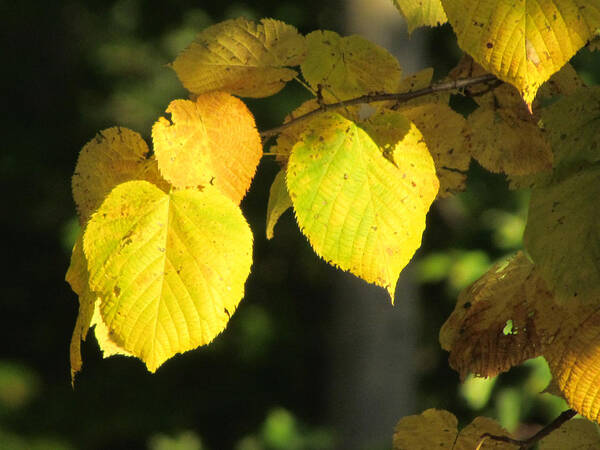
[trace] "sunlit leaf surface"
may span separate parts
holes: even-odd
[[[571,57],[595,35],[596,29],[600,27],[600,0],[442,0],[445,11],[458,39],[459,46],[468,53],[487,70],[500,78],[516,86],[527,104],[531,105],[540,86],[572,58]]]
[[[155,154],[161,174],[174,186],[178,188],[213,185],[239,205],[249,187],[262,153],[261,141],[252,115],[242,101],[224,92],[213,92],[198,96],[195,102],[187,100],[173,100],[167,109],[172,119],[160,118],[155,124],[152,131]]]
[[[294,146],[287,169],[287,184],[299,226],[317,253],[327,261],[364,279],[387,289],[393,299],[396,282],[399,274],[420,245],[426,214],[439,188],[432,159],[417,128],[399,113],[387,113],[368,122],[370,135],[351,121],[336,114],[326,114],[315,119],[301,141]]]
[[[245,281],[250,271],[252,247],[252,234],[238,207],[215,188],[207,187],[201,192],[193,189],[177,191],[167,194],[147,182],[135,181],[122,184],[114,189],[88,224],[84,236],[84,250],[90,274],[90,287],[100,298],[100,311],[111,338],[118,346],[143,360],[152,372],[173,355],[211,342],[225,327],[243,295]]]
[[[280,91],[288,81],[296,76],[297,72],[288,67],[298,65],[303,61],[306,50],[305,39],[295,28],[280,21],[271,19],[263,19],[258,23],[241,18],[216,24],[202,31],[196,38],[177,58],[173,63],[173,68],[185,87],[194,94],[201,94],[209,91],[220,90],[244,97],[267,97]]]

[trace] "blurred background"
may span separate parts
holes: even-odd
[[[443,77],[461,56],[449,26],[417,31],[409,38],[401,18],[388,0],[288,0],[206,1],[102,0],[45,2],[24,0],[0,3],[4,37],[2,75],[5,104],[2,123],[4,142],[0,165],[4,210],[2,225],[6,263],[0,334],[0,450],[53,450],[346,449],[390,449],[394,424],[403,416],[434,407],[450,409],[464,425],[477,415],[495,416],[508,430],[527,433],[556,416],[565,406],[549,395],[537,395],[550,378],[545,362],[535,359],[493,380],[470,379],[461,386],[438,343],[437,332],[454,307],[457,293],[498,260],[520,248],[529,193],[508,191],[504,177],[491,175],[472,164],[467,192],[435,204],[429,215],[422,249],[402,275],[393,307],[383,291],[330,267],[316,257],[288,211],[282,218],[271,241],[264,238],[267,194],[278,167],[270,157],[264,157],[243,209],[255,235],[254,266],[246,287],[246,295],[225,332],[210,345],[171,359],[152,376],[138,360],[119,356],[103,360],[93,336],[83,346],[84,365],[73,390],[70,385],[68,347],[77,312],[77,298],[63,280],[78,227],[69,182],[81,147],[100,130],[117,124],[139,132],[148,139],[152,125],[172,99],[187,95],[167,66],[198,32],[216,22],[241,16],[253,19],[272,17],[286,21],[305,34],[318,28],[367,37],[397,54],[406,74],[433,65],[436,79]],[[275,126],[309,95],[301,86],[292,84],[274,98],[247,101],[261,130]],[[588,83],[598,84],[600,69],[597,57],[582,49],[573,62]],[[452,103],[465,114],[473,105],[456,98]]]

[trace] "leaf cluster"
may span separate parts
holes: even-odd
[[[460,294],[455,310],[440,331],[440,344],[450,352],[449,364],[462,375],[492,377],[532,357],[543,355],[550,363],[557,390],[580,415],[600,423],[600,354],[595,343],[600,332],[600,237],[597,199],[600,194],[600,89],[585,86],[567,61],[594,36],[600,25],[600,0],[506,1],[475,2],[467,0],[393,0],[412,28],[450,22],[466,55],[441,83],[432,84],[430,68],[407,77],[391,53],[359,36],[343,37],[333,31],[317,30],[303,37],[294,27],[274,19],[225,21],[203,30],[171,65],[191,97],[173,101],[152,128],[152,151],[136,132],[121,128],[105,129],[82,148],[73,179],[73,193],[83,231],[73,250],[67,280],[79,297],[80,307],[71,345],[72,376],[81,368],[80,343],[92,325],[104,355],[123,354],[140,358],[152,372],[173,355],[210,343],[224,328],[243,296],[252,261],[252,233],[239,207],[263,155],[274,155],[282,168],[272,184],[267,206],[266,237],[272,238],[278,218],[291,207],[300,229],[316,253],[328,263],[387,290],[393,302],[397,277],[419,248],[428,210],[435,200],[463,190],[472,158],[489,171],[505,174],[513,188],[532,188],[524,249],[493,268]],[[451,413],[430,410],[401,420],[394,436],[394,448],[516,448],[514,443],[493,438],[506,433],[488,419],[477,419],[459,433]],[[276,94],[290,81],[300,82],[314,97],[291,112],[280,127],[258,133],[251,113],[239,97],[261,98]],[[472,96],[478,107],[465,118],[449,107],[450,94]]]

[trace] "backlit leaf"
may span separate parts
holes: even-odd
[[[540,441],[539,450],[563,450],[567,449],[586,450],[594,450],[600,448],[600,436],[597,426],[593,423],[587,420],[579,419],[573,419],[562,425]]]
[[[266,232],[267,239],[271,239],[273,236],[273,229],[281,215],[289,208],[292,207],[292,203],[288,193],[285,178],[285,171],[281,169],[276,176],[271,186],[269,196],[267,209]]]
[[[560,321],[562,329],[561,333],[553,344],[547,348],[544,355],[548,361],[552,374],[561,393],[571,408],[590,420],[600,423],[600,370],[600,348],[598,344],[600,337],[600,310],[596,307],[586,307],[573,303],[564,306],[559,315],[553,320]]]
[[[449,412],[444,410],[429,409],[418,415],[406,416],[399,421],[395,427],[393,441],[393,450],[428,450],[437,449],[460,450],[472,450],[476,448],[483,450],[516,450],[518,446],[488,439],[484,441],[481,447],[477,447],[484,433],[506,436],[510,436],[500,425],[491,419],[484,417],[477,417],[459,433],[457,428],[458,422],[455,416]]]
[[[115,355],[130,356],[134,356],[116,343],[111,336],[110,331],[102,319],[100,309],[99,302],[96,302],[91,322],[91,326],[94,327],[94,334],[104,358],[107,358]]]
[[[152,134],[158,166],[163,176],[174,186],[178,188],[213,185],[239,205],[249,187],[262,153],[261,141],[252,115],[242,101],[224,92],[213,92],[199,96],[195,102],[187,100],[173,100],[166,111],[171,114],[171,121],[161,117],[153,127]]]
[[[136,181],[122,184],[114,189],[88,224],[84,236],[84,249],[90,273],[90,288],[100,296],[100,312],[112,339],[118,346],[143,360],[152,373],[172,355],[210,343],[224,328],[244,294],[244,284],[250,270],[252,247],[252,234],[238,207],[215,188],[207,187],[201,192],[193,189],[176,191],[167,194],[146,182]]]
[[[572,56],[592,38],[600,24],[600,0],[509,0],[487,1],[463,0],[442,0],[445,11],[458,39],[459,46],[468,53],[487,70],[500,78],[516,86],[527,104],[531,105],[541,84],[568,62]]]
[[[173,61],[173,68],[186,89],[195,94],[218,90],[228,92],[239,96],[257,98],[270,96],[280,91],[286,83],[298,74],[288,67],[298,65],[303,61],[306,51],[305,40],[294,27],[274,19],[262,19],[259,24],[243,18],[228,20],[214,25],[202,31],[190,45]]]
[[[308,54],[301,66],[303,76],[316,92],[321,86],[323,98],[329,102],[344,100],[375,92],[391,92],[399,84],[401,77],[401,70],[397,59],[385,49],[357,35],[342,37],[335,32],[318,30],[307,35]]]
[[[451,109],[447,104],[439,103],[431,103],[417,106],[400,108],[401,112],[410,120],[414,122],[424,137],[428,148],[433,158],[440,183],[439,197],[446,197],[456,192],[463,190],[465,186],[466,174],[471,158],[470,151],[465,144],[463,131],[466,125],[464,117]]]
[[[276,143],[270,150],[276,155],[276,160],[280,162],[284,167],[286,165],[293,147],[299,140],[301,135],[307,128],[310,122],[309,120],[302,121],[292,124],[286,128],[278,135]],[[316,99],[309,99],[285,117],[284,123],[287,123],[314,110],[318,109],[319,105]]]
[[[87,262],[83,250],[83,233],[80,233],[74,245],[72,253],[71,260],[66,276],[66,280],[70,285],[73,291],[78,295],[79,303],[79,309],[70,344],[71,383],[73,385],[76,374],[80,371],[82,366],[81,349],[81,342],[86,340],[87,332],[91,325],[92,318],[96,296],[90,291],[88,283],[89,274],[87,268]]]
[[[454,311],[442,327],[440,333],[440,342],[443,348],[450,352],[449,360],[450,366],[459,372],[463,380],[469,372],[484,377],[493,377],[530,358],[538,356],[543,352],[545,344],[551,342],[557,333],[560,322],[541,324],[536,320],[540,314],[551,315],[554,307],[552,294],[546,287],[544,282],[536,272],[533,265],[522,252],[520,252],[507,263],[496,264],[483,276],[473,284],[461,292]]]
[[[438,184],[432,159],[417,128],[399,113],[391,112],[369,120],[371,136],[353,122],[337,114],[324,114],[311,121],[309,129],[294,147],[288,163],[286,181],[299,226],[310,242],[317,254],[333,265],[350,272],[369,282],[386,288],[393,299],[396,282],[399,274],[420,245],[426,214],[437,193]]]
[[[146,143],[139,134],[126,128],[114,127],[99,132],[96,137],[86,144],[81,151],[72,180],[73,195],[78,211],[81,224],[85,224],[91,215],[100,205],[109,192],[120,183],[133,180],[145,180],[153,183],[163,189],[168,190],[169,186],[161,177],[158,171],[156,161],[153,157],[149,157],[149,150]]]
[[[600,209],[597,202],[600,197],[600,167],[595,166],[580,169],[576,168],[564,174],[556,174],[549,184],[535,187],[532,191],[528,220],[524,236],[525,247],[548,285],[554,289],[557,299],[561,301],[576,299],[586,302],[598,303],[600,299]]]
[[[423,26],[435,26],[443,24],[447,21],[446,15],[443,8],[440,0],[392,0],[394,4],[399,10],[405,18],[407,23],[409,34],[416,28]]]

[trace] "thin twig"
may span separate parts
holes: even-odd
[[[575,416],[578,413],[572,409],[570,409],[561,413],[555,420],[527,439],[523,440],[518,440],[505,436],[499,436],[486,433],[482,436],[477,448],[479,448],[485,439],[490,439],[517,445],[523,450],[530,447],[549,434],[557,429],[566,422]]]
[[[264,140],[280,133],[292,125],[300,121],[305,120],[317,114],[341,107],[350,106],[365,103],[371,103],[385,101],[395,101],[398,103],[403,103],[416,98],[435,93],[460,89],[477,84],[486,83],[497,79],[493,74],[488,74],[476,77],[460,79],[452,81],[433,84],[428,87],[410,92],[398,93],[390,93],[370,94],[351,99],[329,104],[321,103],[319,108],[297,117],[282,125],[259,133]]]

